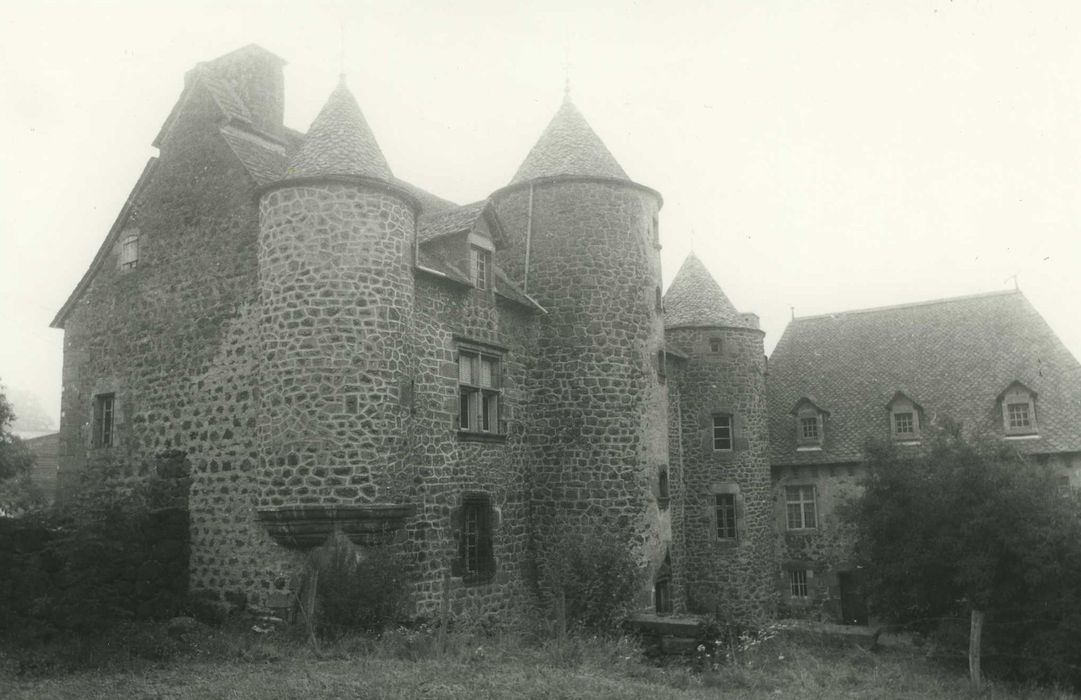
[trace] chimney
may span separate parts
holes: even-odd
[[[284,105],[284,87],[283,68],[285,60],[255,44],[251,44],[209,62],[208,66],[219,76],[227,81],[250,110],[254,127],[271,135],[281,135],[283,131]]]

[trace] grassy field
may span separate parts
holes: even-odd
[[[143,628],[120,639],[73,646],[70,642],[32,654],[22,651],[0,652],[0,698],[272,698],[651,698],[886,698],[1067,698],[1067,693],[990,683],[980,694],[970,690],[962,668],[949,668],[927,660],[914,648],[889,648],[873,653],[854,647],[837,648],[776,639],[712,671],[701,663],[671,663],[663,667],[644,660],[634,643],[575,639],[562,643],[526,644],[506,638],[453,637],[444,653],[436,651],[434,637],[405,632],[389,634],[380,644],[358,638],[315,649],[289,638],[207,630],[180,640]]]

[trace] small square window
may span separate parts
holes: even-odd
[[[722,493],[720,494],[715,494],[715,507],[717,531],[717,535],[718,539],[734,539],[737,537],[736,518],[736,496],[732,493]]]
[[[712,338],[709,340],[710,348],[710,352],[716,354],[720,354],[723,350],[723,343],[722,339],[718,338]]]
[[[491,252],[475,246],[470,246],[471,268],[471,280],[477,289],[485,290],[491,288]]]
[[[802,440],[811,442],[818,441],[820,436],[818,425],[818,420],[817,416],[800,417],[800,435]]]
[[[713,449],[716,451],[731,451],[733,446],[732,433],[732,417],[725,415],[713,416]]]
[[[915,433],[914,414],[911,412],[898,412],[893,414],[894,422],[894,431],[897,436],[913,436]]]
[[[816,499],[814,486],[789,486],[785,488],[786,500],[787,526],[789,530],[815,529],[817,525],[816,518]]]
[[[115,395],[110,393],[95,396],[94,407],[94,429],[92,439],[93,447],[106,447],[114,445]]]
[[[669,499],[669,476],[667,467],[662,466],[659,471],[658,476],[658,499],[666,504]]]
[[[804,569],[791,569],[789,572],[789,593],[792,598],[805,599],[808,597],[808,582],[807,571]]]
[[[1007,405],[1008,415],[1008,424],[1011,429],[1027,428],[1031,426],[1029,410],[1029,404],[1027,403],[1011,403]]]

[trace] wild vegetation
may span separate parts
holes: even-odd
[[[860,532],[859,551],[866,571],[870,609],[882,619],[911,630],[934,635],[942,649],[955,652],[969,645],[970,672],[977,685],[984,669],[999,677],[1081,686],[1081,588],[1081,504],[1075,491],[1062,487],[1048,468],[1022,457],[999,440],[966,436],[959,425],[946,425],[933,432],[928,453],[916,457],[891,444],[870,446],[865,495],[854,503],[848,515]]]
[[[33,455],[21,439],[11,431],[16,416],[0,384],[0,515],[13,515],[30,511],[43,506],[46,501],[44,494],[31,482],[31,471],[34,461]]]

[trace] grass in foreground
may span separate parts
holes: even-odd
[[[155,629],[142,627],[130,629],[123,638],[86,647],[45,649],[31,656],[17,652],[0,652],[0,698],[234,698],[238,699],[335,698],[651,698],[860,698],[1067,698],[1067,693],[990,684],[979,694],[970,689],[962,669],[948,669],[927,660],[914,649],[894,648],[872,653],[856,648],[833,648],[777,639],[716,670],[693,670],[688,664],[655,665],[643,659],[633,642],[572,638],[563,643],[526,644],[513,637],[452,636],[445,653],[438,653],[435,636],[402,630],[387,634],[382,640],[348,639],[315,650],[283,635],[265,637],[250,632],[201,630],[176,640]],[[69,671],[78,665],[91,670]]]

